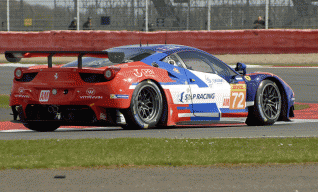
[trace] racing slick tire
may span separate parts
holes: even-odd
[[[275,123],[279,117],[281,113],[282,105],[282,98],[278,87],[275,82],[274,82],[270,80],[263,80],[260,84],[257,90],[254,106],[250,107],[247,119],[245,123],[249,126],[256,126],[271,125]]]
[[[160,90],[156,84],[152,81],[148,80],[142,82],[137,85],[132,95],[131,104],[129,108],[123,112],[126,120],[126,124],[121,126],[124,129],[140,129],[151,128],[155,127],[158,123],[162,114],[163,108],[163,98]]]
[[[57,124],[52,124],[51,122],[51,124],[44,122],[27,122],[22,124],[28,129],[40,132],[52,132],[59,128],[61,126]]]

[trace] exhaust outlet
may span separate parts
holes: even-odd
[[[57,113],[59,111],[59,107],[55,105],[50,105],[48,108],[48,112],[51,113]]]

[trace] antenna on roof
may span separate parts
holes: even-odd
[[[142,47],[141,40],[140,38],[140,47]]]

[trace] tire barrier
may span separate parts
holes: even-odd
[[[134,44],[166,44],[180,44],[198,48],[213,54],[262,54],[295,53],[318,53],[318,30],[269,29],[271,30],[231,30],[209,31],[164,31],[150,32],[128,31],[56,31],[34,32],[0,32],[0,53],[7,51],[46,51],[50,50],[55,51],[73,51],[77,50],[86,51],[98,51],[107,49],[111,47]]]

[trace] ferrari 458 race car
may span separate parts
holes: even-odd
[[[283,80],[274,74],[257,72],[246,74],[246,64],[238,63],[234,69],[210,54],[201,50],[191,47],[179,45],[143,45],[139,44],[112,48],[104,51],[16,51],[6,52],[6,58],[13,60],[19,58],[42,57],[48,57],[48,65],[15,69],[10,101],[15,120],[22,122],[26,128],[38,131],[53,131],[62,125],[77,125],[120,126],[125,129],[136,129],[183,125],[189,125],[244,122],[248,125],[271,125],[278,121],[288,121],[289,117],[293,117],[294,101],[294,92]],[[52,56],[77,56],[78,60],[59,66],[52,66]]]

